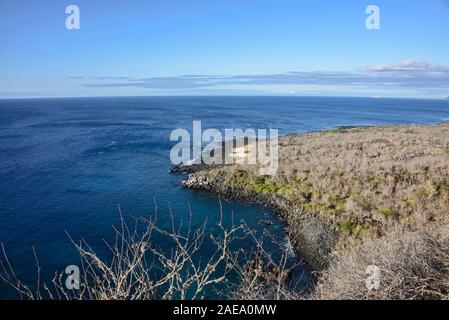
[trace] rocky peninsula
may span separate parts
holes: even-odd
[[[394,233],[399,240],[404,235],[430,229],[432,234],[444,234],[449,218],[449,122],[433,125],[409,125],[366,127],[346,127],[333,130],[289,135],[279,138],[279,167],[277,176],[259,176],[257,165],[239,164],[216,166],[177,167],[172,171],[190,173],[183,184],[186,188],[209,191],[226,198],[259,203],[269,207],[282,218],[294,249],[316,271],[328,270],[333,257],[367,244],[380,243]]]

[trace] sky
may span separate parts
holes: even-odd
[[[0,0],[0,98],[174,95],[264,95],[353,96],[439,98],[449,97],[449,0],[339,0],[135,0]],[[370,5],[376,5],[380,11],[380,30],[368,30],[364,24],[368,16],[364,10]],[[77,5],[80,11],[80,30],[66,29],[67,5]]]

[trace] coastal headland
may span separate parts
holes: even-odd
[[[344,127],[333,130],[289,135],[279,138],[279,170],[276,176],[259,176],[257,165],[238,164],[214,166],[202,165],[176,167],[171,171],[189,173],[188,178],[181,183],[189,189],[210,191],[224,198],[263,204],[271,208],[283,221],[289,238],[298,256],[303,258],[315,271],[327,270],[334,256],[368,244],[385,242],[392,234],[406,237],[410,233],[432,230],[432,234],[443,234],[449,219],[449,122],[433,125],[412,125],[361,127]]]

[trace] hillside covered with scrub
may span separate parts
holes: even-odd
[[[279,139],[279,167],[277,176],[259,176],[257,165],[240,164],[221,166],[201,167],[194,171],[183,183],[186,188],[207,190],[228,198],[261,203],[270,207],[283,219],[290,239],[296,251],[319,275],[314,294],[314,298],[396,298],[403,299],[448,298],[449,238],[449,123],[445,122],[433,126],[411,125],[376,127],[349,127],[326,131],[284,136]],[[377,265],[381,271],[381,287],[377,290],[368,290],[365,285],[367,265]]]

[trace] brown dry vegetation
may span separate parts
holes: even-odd
[[[448,299],[449,282],[449,235],[447,229],[437,228],[431,228],[430,230],[414,231],[405,231],[400,230],[392,231],[387,235],[379,239],[366,241],[359,245],[336,252],[333,260],[328,269],[321,273],[314,292],[310,298],[315,299]],[[373,265],[379,267],[379,286],[377,290],[368,290],[366,286],[367,275],[367,266]]]
[[[230,165],[201,170],[191,175],[185,185],[189,187],[211,190],[220,193],[227,188],[234,193],[264,195],[264,199],[273,199],[284,204],[280,210],[286,223],[290,238],[301,238],[301,229],[304,219],[322,221],[336,234],[337,240],[329,259],[328,267],[321,275],[315,298],[407,298],[447,297],[447,267],[449,250],[446,227],[449,215],[449,122],[428,126],[422,125],[348,128],[286,136],[279,139],[279,168],[277,176],[258,176],[258,165]],[[368,293],[364,285],[365,269],[368,264],[378,264],[385,275],[385,283],[391,283],[376,294]],[[292,241],[301,253],[301,241]]]
[[[412,229],[418,229],[430,222],[438,222],[447,218],[449,207],[449,123],[432,126],[360,127],[297,135],[292,135],[281,138],[279,142],[279,168],[277,176],[257,176],[258,166],[242,165],[234,165],[208,170],[207,176],[259,193],[271,194],[284,198],[291,204],[304,209],[305,213],[318,216],[333,226],[344,240],[341,244],[345,244],[348,238],[359,238],[383,235],[390,227],[400,225]]]

